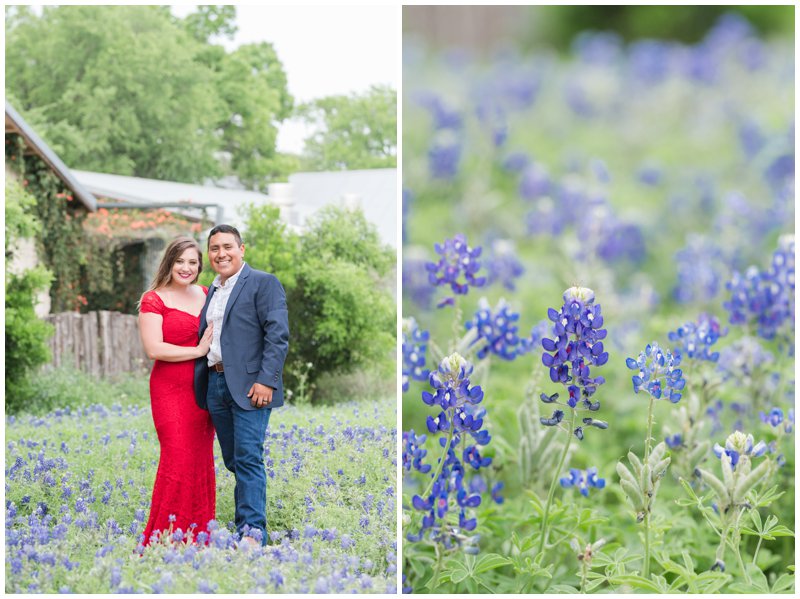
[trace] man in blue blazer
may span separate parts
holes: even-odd
[[[213,324],[212,342],[208,355],[196,361],[194,378],[196,401],[200,407],[209,411],[215,427],[225,466],[235,475],[235,525],[244,540],[266,544],[266,474],[263,460],[265,435],[272,408],[283,405],[282,371],[288,348],[288,315],[284,289],[275,276],[253,269],[243,261],[245,248],[238,230],[230,225],[218,225],[211,230],[208,240],[208,256],[212,269],[218,274],[209,290],[204,308],[201,313],[199,335],[203,334],[209,324]]]

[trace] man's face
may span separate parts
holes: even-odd
[[[238,246],[236,238],[232,233],[224,233],[220,232],[212,236],[209,240],[208,252],[209,258],[212,269],[220,275],[222,282],[226,281],[230,277],[236,274],[240,269],[243,263],[245,248],[244,244]]]

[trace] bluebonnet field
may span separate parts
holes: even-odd
[[[568,56],[504,50],[483,61],[464,50],[434,52],[407,39],[404,45],[403,456],[403,583],[405,592],[791,592],[794,588],[794,119],[793,40],[763,40],[743,19],[728,14],[696,45],[649,40],[626,44],[610,33],[580,35]]]
[[[268,475],[268,517],[272,545],[265,550],[234,550],[233,515],[233,478],[223,466],[216,446],[218,497],[216,527],[204,547],[179,542],[189,531],[173,530],[172,541],[142,550],[138,545],[145,524],[158,458],[158,445],[145,392],[117,402],[108,399],[86,407],[59,409],[39,416],[27,415],[6,418],[6,592],[122,593],[209,593],[330,593],[339,592],[396,593],[396,415],[394,399],[342,403],[335,406],[285,407],[274,414],[267,432],[265,451]]]

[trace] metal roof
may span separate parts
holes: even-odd
[[[22,136],[29,148],[48,164],[53,171],[72,192],[77,199],[90,211],[95,211],[97,207],[95,198],[76,178],[70,170],[57,155],[35,132],[15,109],[6,100],[5,107],[5,128],[6,134],[14,132]]]
[[[307,173],[296,173],[289,176],[289,187],[280,190],[280,195],[272,196],[258,192],[205,185],[197,185],[83,171],[73,171],[76,178],[97,197],[151,207],[158,204],[169,205],[169,209],[192,216],[199,212],[191,204],[202,205],[215,204],[224,210],[224,218],[218,216],[217,222],[223,221],[245,231],[245,219],[241,212],[249,203],[258,206],[271,204],[280,206],[282,216],[290,226],[301,227],[309,217],[326,204],[361,206],[368,221],[375,225],[382,241],[397,248],[396,222],[397,169],[372,169],[365,170]]]
[[[216,187],[110,174],[75,170],[74,173],[77,179],[96,196],[102,200],[117,201],[148,208],[158,205],[191,217],[200,217],[202,207],[212,205],[217,206],[217,211],[209,214],[216,222],[225,222],[240,228],[244,220],[239,214],[240,209],[250,204],[261,205],[270,201],[267,195],[253,191],[225,189]]]

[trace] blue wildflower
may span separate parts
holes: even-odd
[[[685,246],[675,253],[674,260],[677,269],[678,281],[673,293],[677,301],[681,303],[690,303],[696,301],[706,301],[714,299],[719,292],[722,282],[722,274],[725,269],[722,252],[718,246],[708,238],[698,235],[689,235]]]
[[[407,533],[408,540],[414,542],[421,540],[424,536],[448,549],[459,547],[466,552],[477,552],[476,538],[468,534],[477,526],[477,519],[467,517],[466,510],[481,505],[481,492],[465,480],[465,468],[468,464],[475,470],[489,466],[492,459],[481,455],[480,447],[488,444],[491,438],[486,430],[482,429],[485,413],[478,405],[483,400],[483,392],[479,386],[470,387],[469,377],[474,367],[458,354],[454,353],[443,360],[436,371],[430,372],[430,383],[436,393],[423,392],[422,399],[426,405],[440,407],[441,411],[437,417],[428,417],[427,423],[429,432],[434,433],[447,431],[447,436],[440,437],[439,442],[445,451],[434,479],[423,494],[412,496],[412,508],[423,513],[419,533]],[[415,454],[421,458],[417,439],[412,431],[403,435],[406,443],[403,459],[407,471],[414,467]],[[457,509],[459,514],[458,526],[446,515]],[[460,445],[467,434],[471,436],[475,443]]]
[[[784,424],[783,428],[785,433],[790,433],[793,431],[794,419],[794,409],[789,409],[785,418],[783,411],[779,408],[772,408],[769,413],[765,414],[762,410],[759,414],[761,421],[768,424],[773,428],[777,428]]]
[[[449,285],[453,293],[463,295],[467,293],[470,286],[480,287],[486,284],[486,277],[477,276],[482,264],[478,259],[482,252],[482,247],[471,248],[463,234],[457,234],[452,239],[448,239],[442,244],[435,244],[435,252],[441,256],[438,262],[426,262],[430,284],[435,286],[444,285]],[[452,302],[454,298],[447,298],[440,303],[439,307]]]
[[[429,332],[420,330],[414,318],[407,318],[403,320],[403,331],[402,344],[403,356],[402,379],[402,388],[403,392],[408,391],[410,380],[424,381],[428,379],[429,374],[429,370],[425,368],[425,363],[427,346],[426,344],[429,338]]]
[[[665,442],[670,449],[676,449],[683,445],[682,435],[678,433],[670,436],[665,437]]]
[[[496,504],[501,504],[504,502],[504,498],[500,494],[504,486],[504,482],[498,482],[492,486],[491,493],[492,500],[494,500]]]
[[[462,148],[459,141],[448,136],[444,136],[441,140],[435,141],[428,151],[428,162],[429,168],[432,178],[437,179],[451,179],[455,177],[458,171]]]
[[[714,454],[720,459],[724,453],[730,458],[732,469],[735,470],[736,466],[744,455],[749,458],[761,457],[768,449],[767,445],[763,440],[754,445],[754,439],[752,434],[746,435],[740,431],[735,431],[726,439],[725,448],[715,443],[713,449]]]
[[[567,405],[575,410],[580,400],[583,408],[595,411],[599,409],[600,403],[590,401],[597,388],[606,381],[603,376],[591,377],[590,366],[602,366],[609,360],[602,341],[607,336],[607,330],[602,328],[603,318],[600,305],[594,305],[594,292],[587,288],[572,287],[563,293],[564,304],[559,312],[552,308],[548,310],[548,318],[554,323],[552,331],[555,335],[555,339],[543,338],[541,344],[545,351],[542,355],[542,363],[549,368],[551,381],[565,385],[568,394]]]
[[[679,402],[682,396],[680,392],[684,387],[686,382],[683,377],[682,370],[678,367],[681,361],[681,356],[660,348],[657,342],[647,345],[637,359],[627,358],[625,363],[630,370],[638,370],[638,374],[632,377],[633,388],[635,393],[643,390],[655,399],[667,399],[673,403]]]
[[[523,199],[532,200],[546,196],[550,193],[551,187],[551,182],[548,174],[545,168],[537,162],[524,167],[519,185],[519,194]]]
[[[511,311],[504,299],[500,300],[493,311],[486,298],[480,298],[479,307],[472,320],[466,323],[467,330],[475,330],[477,336],[472,345],[479,344],[479,348],[476,355],[478,359],[483,359],[490,353],[506,360],[514,360],[519,354],[519,347],[520,340],[517,334],[518,328],[515,323],[519,320],[519,314]]]
[[[751,265],[743,275],[736,270],[726,286],[732,296],[723,305],[729,312],[730,324],[755,325],[758,335],[767,340],[773,339],[786,323],[792,332],[794,328],[794,299],[795,293],[794,270],[794,235],[784,235],[779,240],[779,248],[774,252],[771,267],[765,272],[760,272],[757,267]]]
[[[424,474],[430,471],[432,465],[428,464],[422,464],[422,459],[427,455],[427,449],[421,449],[426,440],[426,435],[416,436],[413,429],[403,433],[403,454],[402,452],[403,468],[407,471],[411,471],[412,468]]]
[[[584,472],[578,469],[570,468],[570,476],[560,478],[559,481],[562,487],[567,488],[577,487],[584,497],[588,497],[589,493],[589,487],[600,489],[605,488],[605,479],[598,478],[598,469],[595,467],[590,467]]]
[[[518,278],[525,272],[523,267],[516,256],[513,242],[506,240],[497,240],[492,243],[491,248],[492,252],[487,258],[488,280],[489,285],[499,281],[505,288],[511,291],[515,291],[515,286],[514,279]]]
[[[696,322],[689,322],[680,327],[676,331],[668,333],[668,339],[674,343],[681,343],[673,350],[691,359],[716,362],[719,360],[720,352],[709,352],[710,347],[715,344],[720,337],[727,335],[727,328],[721,329],[719,320],[711,314],[701,314]]]

